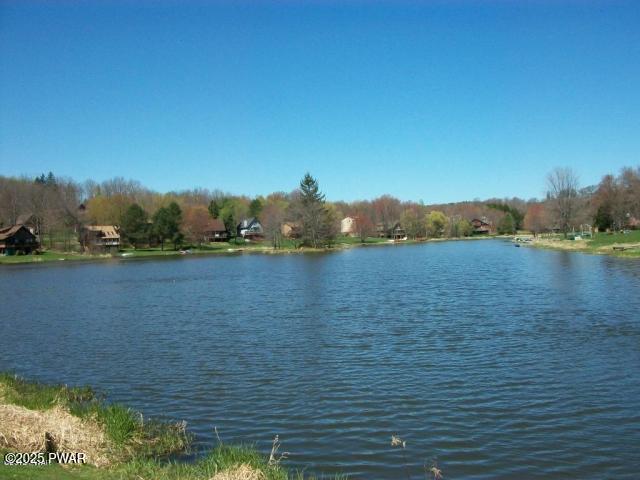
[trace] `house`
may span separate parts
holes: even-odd
[[[208,223],[204,232],[204,242],[222,242],[227,241],[229,236],[228,232],[222,220],[218,219],[211,219]]]
[[[475,218],[471,222],[473,229],[473,234],[489,234],[491,230],[491,225],[486,220],[486,218],[480,219]]]
[[[284,222],[281,226],[281,233],[283,237],[288,238],[299,238],[302,234],[302,225],[298,222]]]
[[[342,235],[347,236],[356,236],[357,232],[356,225],[356,220],[353,218],[348,216],[341,220],[341,227],[340,231]]]
[[[395,222],[389,231],[390,238],[394,240],[406,240],[407,236],[405,231],[400,223],[401,222]]]
[[[22,225],[26,227],[30,232],[38,238],[39,234],[40,234],[39,229],[40,224],[37,218],[34,214],[30,213],[19,215],[16,220],[16,225]]]
[[[237,236],[240,236],[246,239],[258,239],[262,238],[264,233],[263,228],[258,219],[253,217],[246,219],[242,220],[237,226]]]
[[[381,223],[376,224],[376,233],[379,238],[389,238],[395,240],[401,240],[406,239],[406,233],[399,222],[393,222],[387,227]]]
[[[640,220],[636,218],[633,216],[627,216],[627,220],[626,223],[625,228],[632,229],[640,229]]]
[[[0,254],[6,255],[27,254],[34,252],[39,248],[39,244],[35,235],[23,224],[0,228]]]
[[[109,225],[105,225],[101,226],[84,226],[80,231],[80,243],[84,250],[93,251],[102,251],[109,252],[118,250],[120,246],[120,238],[119,229],[117,226]]]

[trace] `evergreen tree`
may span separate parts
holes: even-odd
[[[488,203],[487,207],[507,213],[511,215],[514,225],[515,230],[523,228],[524,220],[524,215],[521,211],[516,208],[504,203]]]
[[[221,217],[227,231],[231,236],[235,237],[237,233],[236,230],[237,223],[235,218],[233,208],[226,208],[221,211]]]
[[[219,218],[221,206],[218,200],[214,199],[210,203],[208,207],[209,212],[212,218],[216,219]]]
[[[300,183],[300,210],[299,214],[302,225],[302,238],[303,244],[316,248],[321,244],[323,230],[326,226],[326,220],[325,197],[319,190],[318,182],[307,172]]]
[[[506,213],[500,221],[497,228],[499,234],[513,234],[516,232],[516,228],[514,219],[511,213]]]
[[[181,243],[183,239],[183,235],[180,231],[180,224],[182,215],[181,210],[176,202],[172,202],[168,207],[162,207],[153,215],[153,231],[160,241],[162,251],[164,248],[164,244],[165,240],[173,241],[174,249],[177,249],[177,245]]]
[[[121,231],[125,238],[136,248],[138,244],[146,238],[148,234],[147,213],[138,204],[134,203],[128,207],[123,216],[121,226]]]
[[[262,211],[263,207],[262,201],[258,198],[257,197],[253,200],[252,200],[249,206],[249,215],[252,217],[258,217]]]
[[[601,204],[598,208],[594,219],[594,223],[599,231],[605,231],[612,228],[614,223],[613,216],[611,213],[610,205],[606,204]]]

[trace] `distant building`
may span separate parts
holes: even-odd
[[[633,216],[628,216],[625,228],[634,229],[640,229],[640,220],[636,218]]]
[[[389,226],[385,227],[385,225],[381,223],[376,224],[376,233],[379,238],[387,238],[395,240],[401,240],[406,239],[406,233],[402,226],[401,226],[400,222],[392,222]]]
[[[484,219],[479,219],[475,218],[471,222],[473,229],[473,234],[489,234],[491,231],[491,225]]]
[[[207,225],[204,234],[204,242],[222,242],[227,241],[229,236],[226,228],[222,220],[218,219],[211,219]]]
[[[0,254],[4,255],[27,254],[34,252],[39,248],[39,244],[35,235],[23,224],[0,228]]]
[[[406,233],[402,226],[399,222],[395,222],[391,228],[389,232],[389,236],[394,240],[405,240],[407,237]]]
[[[242,220],[237,226],[237,235],[249,240],[254,239],[258,239],[263,238],[264,232],[263,228],[261,224],[257,218],[254,217]]]
[[[120,246],[120,238],[119,229],[117,226],[109,225],[105,225],[101,226],[84,226],[80,231],[80,243],[84,250],[91,251],[102,251],[106,252],[117,251]]]
[[[340,231],[342,235],[349,236],[356,236],[357,232],[357,228],[356,221],[354,218],[348,216],[341,220],[341,227]]]
[[[284,222],[281,226],[281,233],[283,237],[288,238],[299,238],[302,233],[302,225],[298,222]]]

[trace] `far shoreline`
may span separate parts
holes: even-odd
[[[288,247],[277,249],[265,246],[230,246],[226,249],[208,250],[193,248],[183,250],[135,249],[127,249],[116,254],[86,254],[49,250],[39,255],[27,255],[8,257],[0,257],[0,267],[4,266],[47,265],[123,262],[142,260],[176,259],[221,256],[236,256],[244,254],[283,255],[325,254],[348,250],[353,248],[387,246],[420,245],[420,244],[465,241],[508,239],[513,238],[509,236],[494,236],[477,236],[454,238],[439,238],[392,241],[387,240],[371,242],[338,243],[331,247],[321,248],[314,248],[306,247],[294,248]]]
[[[263,245],[230,245],[226,248],[212,249],[192,248],[184,250],[136,249],[126,249],[116,254],[86,254],[49,250],[39,255],[28,255],[8,257],[0,257],[0,266],[51,265],[117,262],[125,262],[141,260],[152,260],[208,257],[219,256],[236,256],[246,254],[275,255],[284,255],[325,254],[348,250],[354,248],[388,246],[402,246],[465,241],[492,240],[512,240],[524,234],[516,235],[492,235],[446,238],[411,239],[398,241],[377,239],[373,241],[362,242],[356,241],[348,243],[340,242],[331,247],[319,248],[302,247],[294,248],[289,246],[277,249]],[[530,237],[531,241],[522,243],[514,242],[515,244],[537,249],[551,250],[596,255],[604,255],[620,258],[640,258],[640,242],[608,242],[603,245],[595,247],[591,246],[589,241],[552,238]]]

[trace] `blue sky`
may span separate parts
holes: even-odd
[[[329,200],[371,198],[384,193],[429,203],[507,196],[535,197],[543,195],[545,174],[555,166],[573,166],[584,185],[596,183],[604,173],[640,163],[640,2],[551,1],[545,2],[488,1],[414,2],[391,1],[239,2],[43,2],[0,2],[0,175],[18,175],[53,171],[58,175],[101,180],[115,176],[133,178],[158,191],[202,187],[252,195],[293,189],[307,170],[316,176]]]

